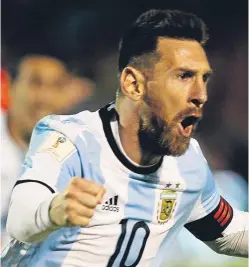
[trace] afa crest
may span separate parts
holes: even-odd
[[[175,208],[176,204],[177,195],[176,191],[167,189],[164,190],[163,189],[160,195],[160,199],[158,205],[158,213],[157,215],[158,223],[163,224],[165,223],[171,218]]]

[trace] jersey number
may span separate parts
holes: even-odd
[[[119,266],[122,267],[136,267],[139,262],[141,258],[150,232],[149,228],[145,222],[141,221],[137,222],[129,221],[127,219],[123,219],[120,223],[122,227],[122,231],[117,243],[116,249],[114,253],[111,257],[108,263],[107,267]],[[126,237],[128,228],[130,233],[130,237]],[[131,248],[133,248],[131,252]]]

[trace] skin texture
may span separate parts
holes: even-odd
[[[11,99],[10,107],[8,113],[8,124],[10,132],[15,142],[25,150],[27,148],[33,128],[38,121],[45,116],[51,114],[62,114],[67,112],[74,105],[78,103],[91,94],[91,92],[93,85],[90,81],[77,78],[72,76],[61,61],[51,57],[41,56],[29,56],[31,57],[24,58],[19,67],[18,77],[12,82],[10,95]]]
[[[144,165],[153,164],[158,161],[161,156],[165,155],[180,156],[185,153],[189,145],[191,136],[196,127],[196,123],[194,123],[188,133],[183,134],[181,123],[186,116],[194,115],[198,119],[202,117],[203,106],[207,100],[207,83],[212,71],[209,64],[205,51],[197,41],[189,40],[182,40],[170,38],[159,38],[156,51],[155,52],[160,55],[160,59],[150,69],[127,66],[121,74],[120,83],[122,94],[117,100],[116,107],[120,120],[119,119],[120,127],[119,128],[121,141],[124,149],[127,154],[131,159],[139,164]]]

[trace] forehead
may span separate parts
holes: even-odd
[[[201,45],[197,41],[191,40],[182,40],[170,38],[159,38],[157,46],[157,51],[161,56],[161,63],[167,64],[170,68],[184,68],[193,69],[201,71],[209,71],[210,69],[209,63],[205,52]]]
[[[19,71],[20,75],[27,78],[30,76],[34,75],[39,76],[46,79],[52,78],[57,76],[57,77],[66,73],[66,69],[64,65],[59,60],[47,57],[32,57],[26,59],[20,64]]]

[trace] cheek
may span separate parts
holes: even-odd
[[[168,80],[164,82],[164,88],[162,89],[163,91],[161,94],[161,98],[164,102],[165,106],[170,114],[171,118],[174,118],[176,114],[177,114],[182,110],[186,108],[188,100],[189,89],[189,85],[180,81],[176,79],[166,79]]]
[[[157,82],[154,82],[153,86],[150,87],[149,93],[149,97],[151,101],[152,110],[161,117],[165,119],[169,122],[171,122],[179,112],[181,110],[185,108],[186,104],[186,90],[180,86],[177,82],[169,80],[168,78],[164,78]]]

